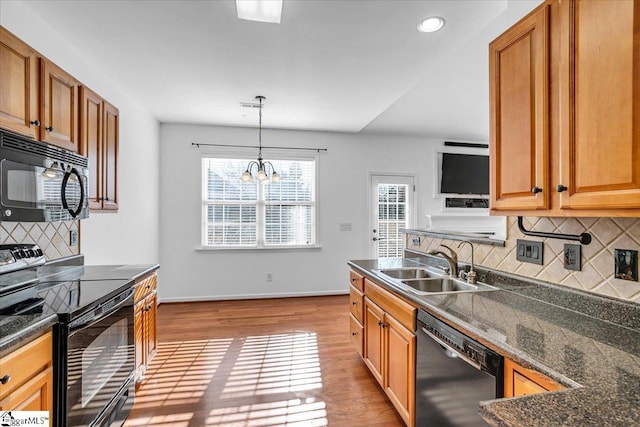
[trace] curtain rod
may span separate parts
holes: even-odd
[[[316,148],[294,147],[284,147],[266,146],[262,146],[262,149],[271,149],[294,150],[304,150],[320,152],[323,151],[325,152],[329,150],[326,148]],[[190,145],[199,147],[202,146],[211,146],[224,147],[247,148],[261,148],[258,146],[236,145],[234,144],[223,144],[201,143],[193,143]]]

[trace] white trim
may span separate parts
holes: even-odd
[[[159,298],[159,303],[170,303],[193,302],[216,301],[233,300],[254,299],[277,298],[322,296],[339,295],[348,295],[350,291],[341,289],[339,290],[331,290],[316,292],[267,293],[253,294],[237,294],[213,296],[185,297]]]
[[[311,250],[322,249],[321,245],[315,244],[317,245],[275,246],[262,246],[258,247],[254,246],[214,246],[216,247],[208,246],[199,246],[194,248],[195,251],[202,251],[206,252],[211,251],[215,252],[224,251],[249,251],[256,250],[254,251],[275,250]]]

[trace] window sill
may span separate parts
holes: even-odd
[[[248,247],[244,246],[232,247],[222,247],[200,246],[195,248],[195,251],[200,252],[224,252],[228,251],[231,252],[242,251],[249,252],[254,251],[258,252],[263,251],[288,251],[295,250],[293,251],[304,250],[318,250],[322,248],[322,246],[318,244],[314,245],[285,246]]]

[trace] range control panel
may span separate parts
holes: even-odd
[[[4,245],[0,245],[0,274],[23,269],[29,267],[41,265],[46,262],[43,252],[36,244],[6,244]]]

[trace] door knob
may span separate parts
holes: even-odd
[[[379,241],[386,240],[385,238],[381,238],[373,237],[372,240],[375,241]]]
[[[39,120],[33,120],[35,121],[31,121],[30,124],[35,125],[33,126],[39,127],[41,123]]]
[[[531,192],[535,194],[540,193],[543,191],[542,188],[535,186],[534,186],[531,191]]]
[[[49,132],[53,132],[54,130],[54,128],[50,126],[49,127],[45,127],[45,130]]]
[[[568,190],[569,189],[565,186],[561,184],[558,184],[556,188],[557,192],[563,192]]]

